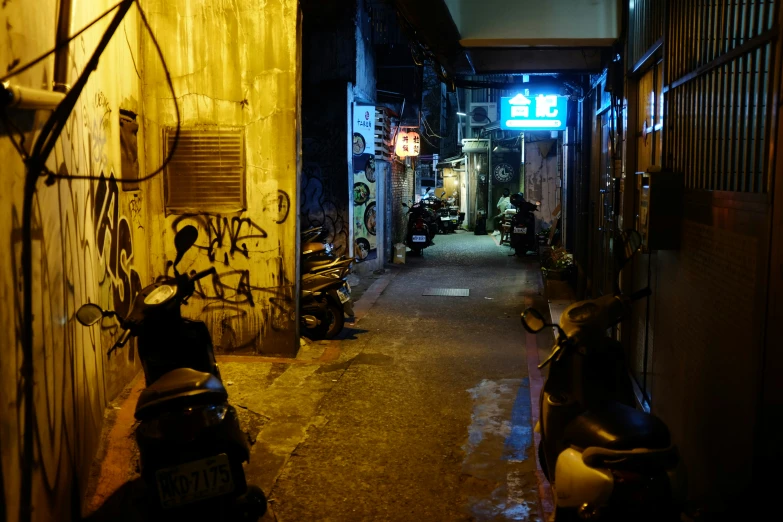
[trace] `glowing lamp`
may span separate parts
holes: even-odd
[[[400,131],[397,136],[395,148],[395,154],[399,157],[414,156],[418,156],[420,152],[420,135],[416,132],[410,132]]]

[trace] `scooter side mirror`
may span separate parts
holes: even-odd
[[[113,315],[113,312],[104,311],[101,307],[93,303],[88,303],[81,306],[76,313],[76,318],[78,322],[85,326],[90,326],[95,324],[105,316]]]
[[[521,320],[524,327],[529,333],[537,333],[544,329],[547,325],[546,321],[540,313],[535,308],[528,308],[521,314]]]
[[[173,264],[175,266],[179,263],[184,255],[195,243],[198,237],[198,230],[193,225],[187,225],[178,231],[175,236],[174,241],[175,247],[177,254]]]

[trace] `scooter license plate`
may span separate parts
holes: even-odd
[[[227,494],[235,490],[228,457],[225,453],[204,459],[185,463],[178,466],[157,470],[156,479],[162,508],[170,508],[204,499]]]
[[[441,221],[449,221],[452,219],[449,217],[441,217]]]
[[[526,234],[527,232],[527,227],[514,227],[513,232],[515,234]]]
[[[412,242],[419,243],[427,242],[426,241],[426,236],[424,235],[413,235],[412,238]]]
[[[341,303],[342,305],[351,299],[351,292],[349,287],[343,286],[337,290],[337,293]]]

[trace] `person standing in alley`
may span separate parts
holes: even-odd
[[[504,188],[501,196],[498,201],[497,205],[496,205],[499,212],[493,219],[493,234],[499,234],[502,221],[504,214],[507,209],[512,207],[510,200],[510,192],[508,188]]]

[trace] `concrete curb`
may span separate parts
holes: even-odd
[[[538,368],[539,361],[537,336],[526,332],[525,339],[526,356],[530,388],[531,412],[531,423],[534,429],[540,418],[540,406],[539,397],[545,381],[544,372]],[[540,431],[533,430],[534,449],[534,457],[536,464],[536,476],[538,480],[538,487],[540,507],[540,511],[545,520],[549,519],[554,511],[554,502],[551,485],[544,475],[538,456],[537,448],[541,441]],[[525,307],[534,305],[532,297],[525,297]]]
[[[356,325],[369,311],[392,280],[397,274],[396,270],[390,270],[389,274],[385,274],[372,283],[362,295],[360,299],[354,303],[354,318],[353,322],[346,322],[346,325]]]

